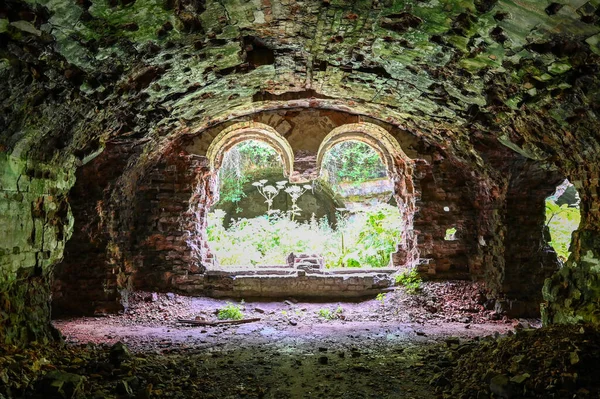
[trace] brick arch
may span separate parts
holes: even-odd
[[[377,125],[366,122],[360,122],[342,125],[332,130],[322,141],[317,154],[317,170],[321,170],[324,157],[329,150],[339,143],[350,140],[363,142],[371,147],[378,153],[386,167],[389,178],[393,181],[395,198],[404,221],[404,228],[396,251],[392,256],[392,263],[396,266],[415,266],[419,259],[419,251],[416,236],[413,228],[416,209],[416,199],[413,178],[413,161],[405,154],[397,140],[385,129]]]
[[[345,124],[334,129],[324,138],[319,148],[317,156],[317,169],[321,169],[323,160],[326,153],[339,143],[350,140],[363,142],[373,148],[379,155],[391,176],[398,173],[398,161],[405,163],[411,163],[410,159],[404,152],[397,141],[388,131],[381,127],[371,123],[364,122],[359,123]]]
[[[263,142],[271,146],[280,156],[284,165],[284,175],[289,176],[292,174],[294,162],[294,153],[288,141],[272,127],[262,123],[254,122],[240,122],[226,128],[219,133],[211,142],[206,153],[210,167],[213,172],[220,169],[225,153],[236,145],[244,141],[251,140],[255,140]]]

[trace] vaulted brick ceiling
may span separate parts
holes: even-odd
[[[538,197],[554,182],[545,178],[548,167],[554,175],[568,176],[578,187],[582,203],[582,223],[573,240],[573,257],[548,283],[544,292],[550,321],[596,320],[600,223],[598,168],[600,156],[600,0],[354,0],[6,0],[0,3],[0,229],[9,238],[0,243],[0,291],[7,300],[0,302],[0,311],[11,316],[0,323],[0,342],[23,342],[49,336],[51,277],[73,230],[89,241],[81,250],[99,255],[97,263],[80,263],[77,257],[71,259],[80,274],[116,264],[129,268],[115,242],[118,233],[128,237],[135,214],[132,200],[146,169],[167,149],[176,149],[177,139],[240,116],[281,108],[325,108],[375,118],[412,132],[441,158],[451,159],[452,168],[473,177],[471,198],[480,233],[490,235],[486,248],[474,241],[476,263],[485,262],[488,280],[511,287],[520,270],[539,272],[540,244],[522,248],[530,231],[541,236],[543,205]],[[73,190],[76,170],[81,186]],[[166,160],[180,157],[174,150]],[[539,162],[530,163],[516,153]],[[509,277],[504,270],[518,271]],[[80,203],[71,199],[78,192]]]
[[[488,136],[531,158],[558,162],[566,169],[583,160],[598,159],[600,90],[600,2],[596,0],[557,3],[535,0],[510,1],[476,0],[348,1],[124,0],[41,0],[26,2],[10,0],[0,10],[1,142],[5,150],[18,155],[30,152],[40,158],[65,157],[72,153],[83,159],[110,138],[150,138],[154,148],[174,135],[259,109],[279,107],[293,100],[305,106],[330,107],[373,116],[394,123],[446,145],[467,160],[478,163],[477,142]]]

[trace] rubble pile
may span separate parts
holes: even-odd
[[[555,326],[536,329],[518,329],[515,334],[490,336],[479,340],[471,341],[447,340],[447,349],[443,353],[441,363],[447,366],[432,379],[431,383],[448,398],[597,398],[600,391],[600,380],[597,375],[600,364],[600,331],[590,326]]]

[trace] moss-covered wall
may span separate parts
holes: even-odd
[[[543,306],[543,318],[545,323],[572,323],[585,322],[600,324],[600,172],[597,165],[582,165],[569,174],[568,178],[576,187],[581,199],[580,207],[582,217],[579,229],[573,233],[573,239],[570,250],[572,254],[564,267],[558,272],[546,281],[543,292],[545,302]]]
[[[506,167],[493,161],[498,148],[508,148],[520,157],[500,157],[509,164],[524,157],[580,181],[583,188],[596,186],[600,157],[600,5],[596,0],[560,3],[549,8],[550,0],[461,0],[297,1],[183,0],[91,1],[59,0],[6,0],[0,4],[0,151],[32,164],[15,170],[24,176],[39,165],[84,165],[110,142],[134,147],[110,193],[123,204],[134,203],[135,190],[145,171],[182,137],[208,131],[210,127],[263,111],[294,108],[344,111],[357,117],[368,117],[398,127],[453,156],[454,164],[474,174],[467,191],[475,201],[471,216],[483,219],[467,243],[477,253],[468,259],[469,267],[483,267],[491,281],[500,281],[508,264],[503,253],[489,250],[502,247],[505,234],[511,234],[505,222]],[[596,237],[599,225],[597,189],[591,189],[583,202],[591,215],[579,234],[570,268],[583,270],[579,283],[565,284],[571,287],[583,285],[599,252]],[[107,246],[117,275],[128,268],[121,256],[135,213],[125,207],[116,216]],[[573,294],[559,290],[548,296],[550,313],[597,306],[596,291],[584,289],[577,305],[561,303]],[[35,198],[12,199],[2,200],[28,213]],[[42,209],[53,203],[61,210],[66,187],[42,202]],[[0,180],[20,181],[11,168],[2,168]],[[24,232],[9,224],[11,240],[22,241]],[[58,249],[46,260],[30,255],[12,254],[49,265]],[[50,184],[59,173],[42,178]],[[487,246],[478,245],[480,235]]]
[[[62,259],[64,247],[71,234],[73,223],[73,219],[66,196],[67,192],[74,182],[73,168],[61,168],[12,157],[0,153],[0,201],[0,343],[17,344],[34,340],[43,341],[50,338],[50,282],[53,265]]]

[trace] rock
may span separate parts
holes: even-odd
[[[157,293],[151,293],[151,294],[146,296],[144,299],[147,302],[154,302],[158,301],[159,298]]]
[[[255,307],[254,310],[256,312],[262,314],[266,313],[265,310],[259,307]]]
[[[499,374],[492,378],[490,382],[490,388],[491,392],[498,396],[500,398],[508,399],[512,397],[512,391],[509,378],[505,375]]]
[[[123,380],[121,380],[117,382],[116,391],[118,394],[127,395],[132,395],[133,393],[132,389],[129,385],[127,381]]]
[[[525,320],[519,320],[519,322],[515,325],[515,329],[518,330],[522,330],[531,328],[530,324]]]
[[[174,293],[170,293],[170,292],[166,294],[166,296],[168,300],[172,300],[176,298],[174,297],[176,297]]]
[[[42,379],[38,388],[38,392],[42,394],[44,398],[63,398],[68,399],[77,397],[82,395],[86,378],[82,376],[75,374],[57,370],[54,370],[47,373]]]
[[[522,373],[524,374],[520,374],[511,378],[510,381],[517,384],[521,384],[527,379],[530,377],[530,374],[526,373]]]
[[[442,387],[446,386],[450,384],[450,382],[443,374],[439,373],[438,373],[431,379],[429,383],[431,386],[438,387]]]
[[[126,345],[121,342],[118,342],[111,347],[109,357],[110,361],[115,367],[119,367],[123,361],[130,359],[132,357],[131,353]]]
[[[577,352],[575,351],[576,352],[571,352],[569,356],[570,360],[570,364],[573,365],[578,364],[580,360]]]
[[[299,323],[294,319],[289,319],[288,322],[290,325],[295,326]]]

